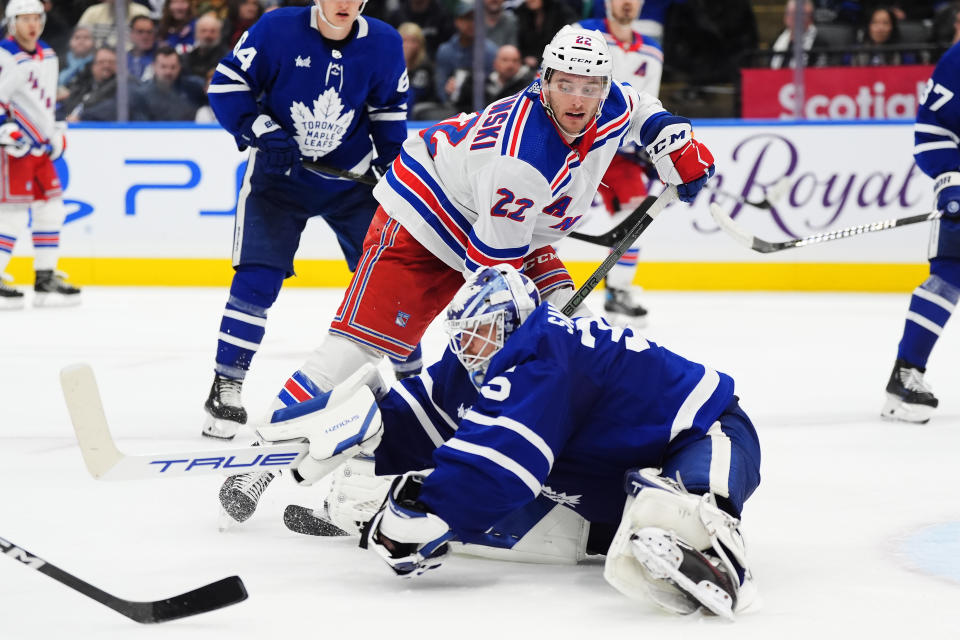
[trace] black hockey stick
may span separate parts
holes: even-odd
[[[676,185],[668,185],[664,191],[656,198],[647,198],[634,213],[639,213],[639,219],[611,250],[609,255],[574,294],[564,306],[561,312],[570,317],[592,290],[596,288],[610,270],[667,205],[678,198]]]
[[[569,233],[568,237],[593,244],[610,247],[622,239],[642,215],[642,211],[638,208],[616,226],[601,235],[589,235],[573,231]],[[378,180],[372,176],[348,171],[309,161],[302,161],[303,167],[312,172],[321,175],[334,176],[369,185],[376,185]]]
[[[764,199],[759,201],[749,200],[743,196],[725,191],[708,183],[703,187],[716,194],[759,209],[768,210],[781,198],[789,187],[789,178],[785,176],[765,190]]]
[[[740,243],[753,250],[762,253],[770,253],[792,248],[801,247],[899,227],[917,223],[940,219],[943,214],[937,211],[896,219],[892,219],[854,226],[824,233],[786,241],[774,242],[764,240],[747,232],[731,218],[723,212],[717,204],[713,203],[710,207],[711,214],[715,221],[729,234]]]
[[[211,611],[243,601],[248,597],[244,584],[238,576],[232,576],[167,599],[149,602],[138,602],[122,599],[105,592],[53,565],[7,540],[0,538],[0,551],[27,566],[38,571],[129,618],[139,623],[160,623]]]

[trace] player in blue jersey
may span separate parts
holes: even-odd
[[[560,543],[573,547],[572,561],[585,552],[606,553],[605,578],[627,595],[647,595],[677,613],[690,613],[702,606],[728,618],[749,604],[753,587],[738,526],[744,503],[759,484],[760,447],[754,427],[739,405],[732,377],[684,358],[600,318],[568,318],[550,303],[542,304],[535,284],[507,264],[476,271],[456,294],[445,315],[450,345],[440,362],[384,393],[380,382],[356,376],[323,399],[277,411],[259,434],[268,441],[305,437],[311,442],[311,453],[296,470],[295,478],[308,484],[325,476],[338,459],[362,448],[374,450],[378,475],[397,474],[385,502],[366,526],[361,544],[373,548],[400,576],[416,575],[439,565],[451,542],[506,548],[525,542],[528,557],[541,548],[540,562]],[[326,410],[356,399],[357,415],[368,420],[325,419]],[[559,504],[583,518],[579,522],[552,518],[550,532],[536,527]],[[339,443],[338,456],[317,455],[326,440]],[[383,428],[370,418],[378,405]],[[633,500],[624,506],[625,491]]]
[[[301,166],[301,158],[357,173],[383,172],[397,154],[406,135],[406,105],[408,85],[400,36],[384,22],[360,16],[365,0],[316,0],[316,6],[284,8],[266,14],[239,39],[232,53],[219,62],[209,88],[209,101],[221,125],[234,136],[239,147],[252,149],[238,197],[233,250],[234,277],[220,327],[214,381],[205,405],[208,416],[203,435],[230,439],[247,418],[240,396],[242,383],[264,335],[268,311],[277,298],[284,279],[294,274],[293,261],[307,219],[320,215],[335,232],[351,272],[356,268],[366,232],[377,207],[369,186],[308,171]],[[418,352],[413,352],[406,366],[418,369]]]
[[[917,166],[934,180],[934,198],[936,209],[943,213],[943,218],[932,223],[928,257],[930,265],[928,278],[915,289],[911,298],[894,366],[886,389],[887,399],[881,414],[885,418],[926,424],[939,401],[924,380],[927,362],[936,342],[960,299],[960,77],[960,45],[953,45],[938,62],[922,94],[916,122],[914,155]]]

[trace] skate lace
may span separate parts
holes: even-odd
[[[218,381],[217,395],[221,403],[228,406],[237,407],[242,407],[241,396],[242,381],[226,378],[219,378]]]
[[[923,373],[916,369],[912,368],[903,368],[900,372],[900,378],[904,387],[911,391],[925,393],[932,393],[932,388],[923,380]]]
[[[258,502],[266,487],[271,483],[275,475],[271,472],[264,472],[256,474],[241,474],[236,477],[236,482],[235,489],[251,498],[254,502]]]

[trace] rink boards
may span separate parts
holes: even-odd
[[[692,206],[673,205],[644,233],[638,283],[650,289],[731,290],[909,291],[925,274],[929,223],[766,255],[755,253],[735,243],[709,218],[708,203],[716,199],[747,229],[763,239],[778,241],[924,212],[932,205],[932,182],[913,164],[911,123],[874,121],[798,124],[773,121],[754,122],[706,120],[695,122],[695,136],[707,143],[715,156],[718,172],[712,183],[724,191],[758,201],[764,198],[764,187],[786,176],[790,188],[770,210],[738,205],[732,200],[704,192]],[[62,266],[79,285],[227,285],[232,272],[230,258],[237,189],[247,156],[237,151],[231,136],[214,125],[145,125],[71,126],[65,158],[60,164],[69,218],[61,236]],[[296,266],[298,274],[288,285],[344,287],[350,279],[335,238],[322,222],[313,220],[303,236]],[[567,239],[558,249],[577,281],[583,281],[605,255],[604,249]],[[20,283],[31,280],[30,242],[21,239],[9,270]],[[585,218],[581,231],[602,232],[611,222],[604,214]]]

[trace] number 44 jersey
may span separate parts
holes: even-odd
[[[492,103],[480,113],[464,114],[435,124],[408,138],[386,176],[373,191],[383,208],[422,244],[449,266],[462,272],[505,262],[519,268],[526,254],[564,238],[578,223],[589,208],[604,173],[621,145],[635,141],[642,143],[643,124],[653,115],[665,111],[657,99],[615,81],[601,107],[600,113],[573,145],[567,144],[540,100],[540,80],[536,80],[524,91]]]

